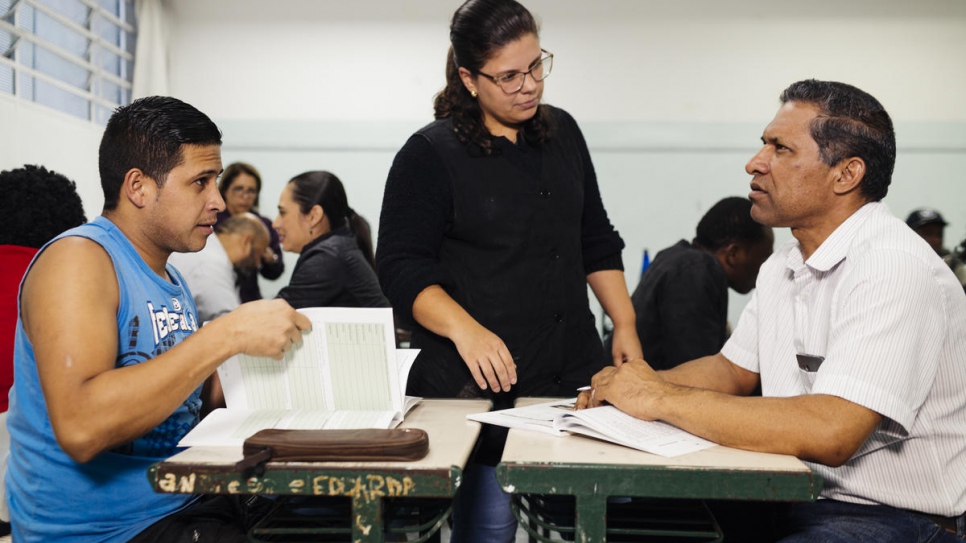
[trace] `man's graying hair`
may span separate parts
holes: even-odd
[[[821,158],[825,164],[832,166],[849,157],[860,157],[866,162],[866,172],[860,186],[861,193],[865,196],[867,201],[879,201],[887,195],[894,167],[896,154],[896,141],[892,120],[881,104],[869,94],[853,86],[838,82],[820,81],[812,79],[794,83],[782,92],[780,99],[782,103],[799,102],[815,105],[819,108],[819,115],[811,122],[810,133],[818,145]]]
[[[216,232],[220,234],[250,234],[254,239],[268,244],[270,240],[269,232],[267,228],[256,216],[250,213],[246,213],[230,217],[216,227]]]

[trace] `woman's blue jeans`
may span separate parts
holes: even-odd
[[[501,489],[495,477],[495,467],[470,462],[464,471],[459,491],[453,505],[453,523],[451,543],[514,543],[517,524],[510,507],[511,496]]]

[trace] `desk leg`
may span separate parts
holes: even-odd
[[[604,543],[606,539],[606,519],[607,497],[599,495],[576,495],[575,541],[581,543]]]
[[[367,500],[365,496],[354,496],[352,502],[352,529],[351,534],[353,543],[383,543],[384,539],[383,512],[382,499],[378,497],[371,497]]]

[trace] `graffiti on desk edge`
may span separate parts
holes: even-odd
[[[356,515],[355,520],[356,526],[363,536],[368,536],[372,528],[372,524],[362,524],[362,515]]]
[[[157,484],[159,489],[165,492],[173,493],[177,492],[182,493],[193,493],[197,476],[194,473],[178,477],[174,474],[168,473],[159,479]]]
[[[252,477],[245,481],[231,481],[226,483],[226,491],[231,494],[248,493],[260,493],[273,494],[280,493],[300,495],[306,494],[360,498],[367,501],[384,497],[402,497],[410,495],[415,487],[415,483],[410,476],[396,477],[372,474],[355,476],[334,476],[324,475],[308,478],[298,478],[290,480],[287,484],[287,490],[282,491],[286,483],[277,484],[273,479]],[[158,479],[157,486],[162,492],[177,493],[195,493],[198,479],[195,473],[178,475],[171,473],[167,473]],[[199,492],[222,493],[222,487],[219,483],[215,485],[203,485]]]

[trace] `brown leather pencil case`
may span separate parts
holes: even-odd
[[[335,429],[307,430],[264,429],[254,434],[245,440],[243,447],[244,459],[236,465],[236,469],[247,470],[271,461],[283,462],[368,461],[413,461],[421,459],[429,453],[429,438],[424,430],[411,428],[400,429],[364,429],[342,430]]]

